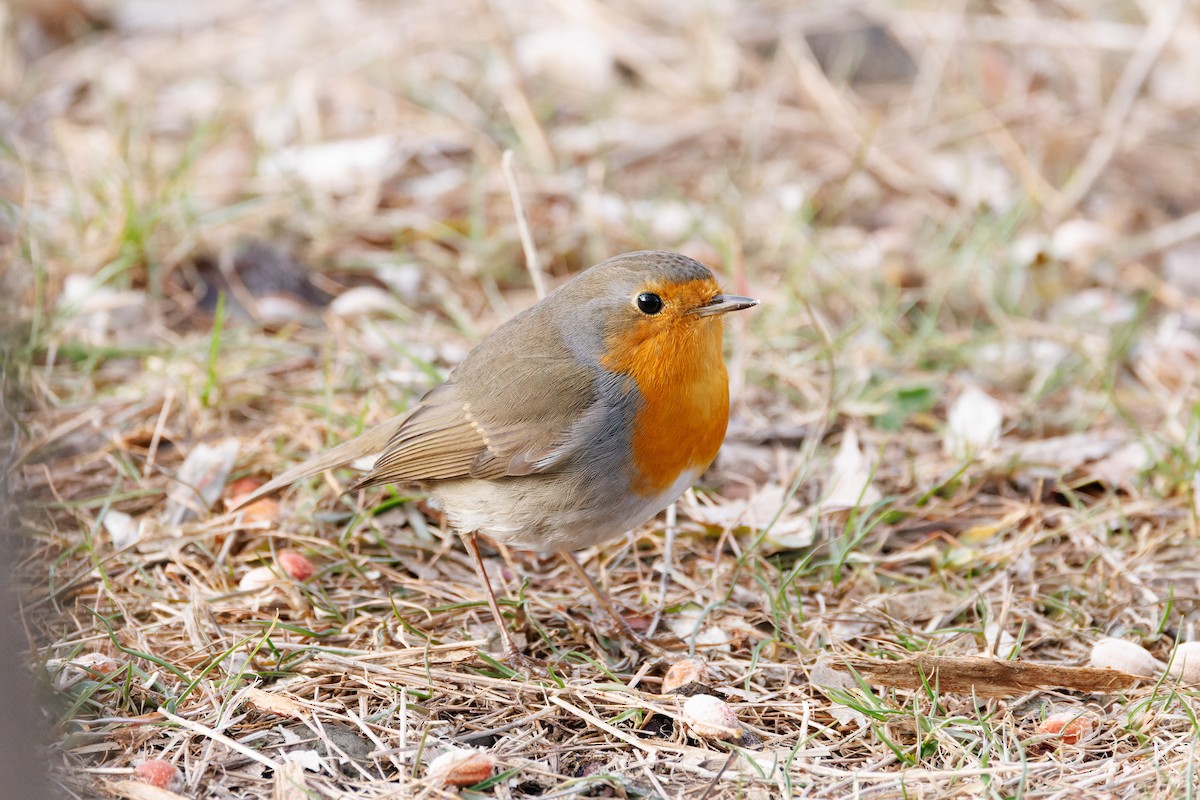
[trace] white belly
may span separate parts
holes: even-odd
[[[448,515],[454,527],[461,532],[477,531],[514,546],[548,552],[586,548],[640,526],[673,502],[699,478],[699,470],[686,471],[665,491],[650,497],[636,495],[630,492],[609,493],[608,502],[601,502],[594,494],[590,502],[580,503],[578,498],[588,496],[589,492],[538,476],[498,481],[463,480],[438,482],[430,488],[433,498]]]

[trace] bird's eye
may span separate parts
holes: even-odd
[[[643,313],[649,315],[654,315],[660,312],[663,307],[663,302],[660,296],[651,292],[646,292],[638,295],[636,299],[636,307]]]

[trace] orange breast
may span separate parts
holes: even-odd
[[[610,354],[604,361],[609,368],[631,375],[637,383],[643,402],[635,418],[633,441],[634,490],[640,495],[651,496],[662,492],[672,485],[685,470],[703,471],[714,460],[726,433],[729,409],[728,380],[722,353],[722,323],[720,317],[685,319],[649,338],[633,337],[625,343],[610,343]]]

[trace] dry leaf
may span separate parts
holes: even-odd
[[[1112,239],[1112,230],[1101,224],[1087,219],[1074,219],[1062,223],[1054,230],[1050,240],[1050,255],[1057,260],[1074,265],[1085,265],[1094,261],[1097,255],[1109,245]]]
[[[184,796],[170,790],[157,787],[139,780],[126,780],[112,783],[107,786],[108,790],[115,795],[126,800],[190,800]]]
[[[240,448],[240,442],[234,438],[228,438],[214,446],[202,443],[195,446],[188,454],[179,470],[170,492],[162,518],[165,524],[175,526],[211,508],[221,494]]]
[[[1132,480],[1153,464],[1149,445],[1134,441],[1125,444],[1110,454],[1091,465],[1090,474],[1111,487],[1127,487]]]
[[[274,776],[272,791],[272,800],[311,800],[312,796],[308,786],[304,768],[299,764],[291,762],[284,762]]]
[[[1060,324],[1077,326],[1087,330],[1102,331],[1106,332],[1113,326],[1128,322],[1133,319],[1137,311],[1136,303],[1128,297],[1106,288],[1097,287],[1071,294],[1056,304],[1048,314],[1051,319]]]
[[[292,718],[301,718],[307,716],[309,712],[306,707],[286,694],[268,692],[253,687],[249,687],[241,692],[240,697],[242,703],[260,712]]]
[[[298,748],[284,751],[280,754],[285,762],[299,766],[309,772],[322,772],[325,768],[325,762],[321,753],[315,749],[305,748]]]
[[[398,168],[400,157],[394,136],[384,134],[284,148],[262,160],[261,173],[268,178],[286,177],[298,179],[315,189],[336,194],[348,194],[364,186],[378,185]]]
[[[812,544],[815,533],[809,513],[797,510],[787,496],[787,488],[776,484],[768,484],[761,487],[751,499],[724,498],[712,503],[700,503],[689,492],[682,500],[686,516],[706,526],[724,529],[744,529],[756,534],[769,524],[771,525],[763,541],[767,552],[801,549]]]
[[[559,25],[541,29],[522,35],[515,43],[515,54],[522,72],[534,79],[541,80],[572,95],[593,98],[613,88],[616,80],[616,63],[611,47],[596,28],[574,25]]]
[[[685,642],[694,643],[697,650],[727,652],[731,652],[730,635],[720,627],[709,625],[696,632],[696,628],[701,622],[703,613],[695,608],[681,610],[671,617],[668,627],[674,635]]]
[[[1129,436],[1117,431],[1091,431],[1011,444],[1003,448],[997,459],[1011,462],[1016,469],[1044,468],[1048,476],[1053,477],[1074,471],[1086,464],[1106,457],[1129,442]]]
[[[833,461],[827,489],[821,504],[822,510],[846,509],[872,505],[881,499],[881,493],[872,485],[871,478],[873,467],[871,461],[864,455],[859,445],[858,435],[854,428],[847,428],[843,435],[839,450]]]
[[[114,550],[120,550],[137,542],[141,535],[142,528],[132,516],[123,512],[110,508],[105,512],[102,522],[104,529],[109,535]]]

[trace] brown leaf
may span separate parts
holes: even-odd
[[[242,702],[260,712],[287,717],[299,718],[307,715],[308,709],[287,695],[267,692],[256,688],[247,688],[242,694]]]

